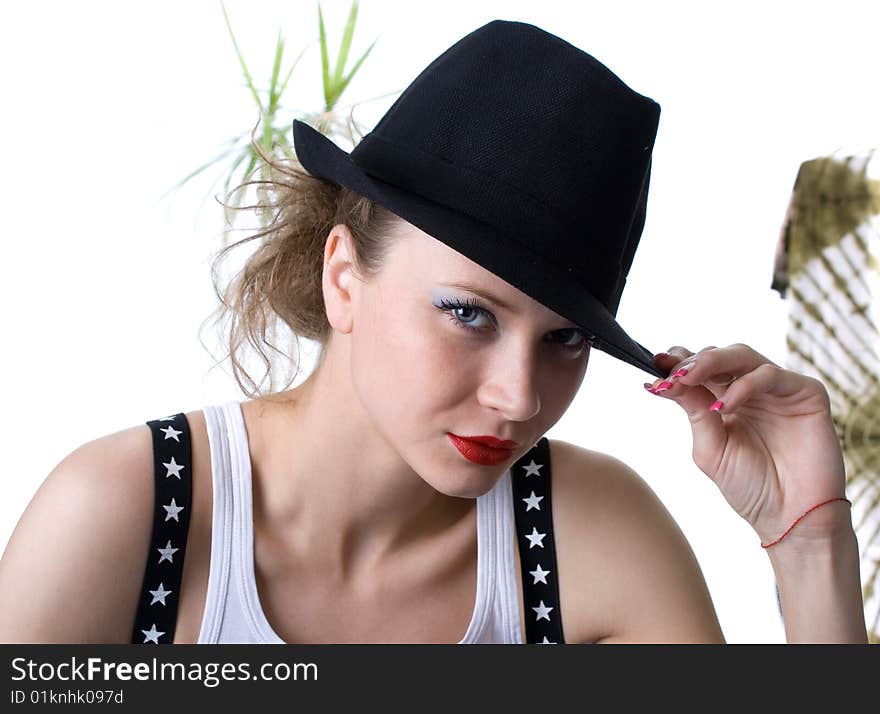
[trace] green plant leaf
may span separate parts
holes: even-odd
[[[254,149],[249,148],[249,154],[250,156],[248,164],[244,172],[242,181],[250,180],[250,175],[256,165],[259,157],[253,150]]]
[[[186,176],[160,196],[160,200],[173,191],[178,189],[193,178],[224,158],[232,152],[235,147],[233,146],[204,163],[188,174]]]
[[[273,63],[272,73],[270,81],[268,110],[271,114],[276,109],[280,94],[277,90],[278,80],[284,48],[284,43],[280,28]]]
[[[358,10],[358,0],[353,0],[345,27],[335,68],[332,76],[330,76],[327,58],[327,39],[319,4],[319,33],[321,41],[322,52],[325,106],[324,113],[332,111],[350,81],[379,38],[374,41],[345,78],[343,77],[353,37]]]
[[[325,105],[328,104],[328,93],[330,84],[326,33],[321,10],[320,1],[318,4],[319,26],[319,35],[321,52],[322,68],[322,79],[325,98]]]
[[[229,197],[231,188],[250,181],[270,178],[275,174],[263,164],[258,151],[270,156],[297,161],[288,120],[281,128],[275,125],[287,89],[295,69],[310,45],[301,50],[284,75],[283,71],[285,42],[282,30],[278,29],[270,79],[266,90],[257,88],[234,34],[224,0],[220,0],[223,17],[247,87],[261,114],[253,128],[228,140],[221,145],[222,151],[190,173],[162,196],[166,196],[220,161],[229,160],[224,170],[213,182],[212,191],[221,181],[228,205],[238,207],[249,192],[245,189]],[[359,0],[352,0],[347,20],[343,29],[340,46],[332,73],[329,64],[328,36],[320,0],[318,0],[319,37],[325,109],[314,113],[304,108],[294,108],[293,114],[322,132],[329,135],[344,128],[333,108],[375,45],[376,39],[346,74],[359,8]],[[265,189],[257,185],[257,198]],[[261,223],[268,219],[260,215]],[[295,100],[289,104],[300,104]]]
[[[263,117],[263,129],[260,143],[264,150],[271,150],[273,126],[280,96],[277,90],[278,80],[283,53],[284,44],[280,29],[279,31],[273,63],[272,73],[270,80],[268,104]]]
[[[300,53],[294,61],[290,68],[287,75],[284,80],[279,91],[279,96],[283,95],[293,71],[307,48],[303,48]]]
[[[287,137],[287,130],[283,131],[279,131],[278,140],[280,146],[284,152],[288,159],[295,157],[295,153],[291,144]]]
[[[225,6],[222,0],[221,1],[221,6],[225,21],[228,30],[237,56],[248,86],[257,105],[262,113],[263,107],[259,95],[255,87],[243,57],[233,33]]]
[[[227,195],[235,172],[244,160],[250,155],[250,151],[242,151],[240,155],[235,160],[230,167],[223,185],[224,187],[224,195]]]
[[[351,71],[341,84],[339,88],[337,98],[336,96],[337,101],[361,65],[377,42],[379,38],[377,37],[353,67]]]
[[[353,36],[358,10],[358,0],[353,0],[348,18],[344,30],[333,78],[333,84],[337,85],[341,80],[347,60]]]

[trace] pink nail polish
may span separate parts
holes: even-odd
[[[710,411],[720,411],[723,406],[723,402],[719,400],[720,401],[715,401],[709,408]]]
[[[647,391],[648,391],[653,394],[656,394],[656,392],[653,388],[651,384],[652,383],[644,383],[643,385]]]
[[[667,381],[663,381],[656,389],[657,392],[661,392],[667,390],[673,386],[674,386],[672,382]]]
[[[674,377],[680,377],[685,375],[689,372],[686,368],[682,368],[678,370],[672,375],[670,376]]]

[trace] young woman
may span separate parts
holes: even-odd
[[[350,155],[305,124],[294,122],[296,153],[304,169],[275,164],[279,177],[264,188],[275,219],[222,302],[233,319],[229,347],[237,379],[241,369],[233,354],[246,338],[260,350],[274,319],[322,347],[317,367],[300,386],[235,402],[153,420],[80,446],[55,468],[28,506],[0,562],[0,640],[5,642],[590,643],[724,641],[702,573],[681,531],[643,479],[617,458],[543,436],[564,414],[582,383],[593,347],[658,377],[648,390],[681,405],[693,428],[693,459],[762,538],[776,574],[788,641],[865,642],[857,545],[844,492],[845,474],[826,391],[819,381],[781,368],[744,344],[693,351],[677,346],[655,356],[627,335],[614,316],[642,230],[659,108],[585,52],[529,24],[495,21],[466,36],[427,67]]]

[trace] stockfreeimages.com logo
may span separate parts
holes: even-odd
[[[105,661],[101,658],[90,658],[81,662],[75,657],[59,664],[44,662],[40,663],[20,657],[12,660],[13,681],[38,681],[42,682],[79,681],[125,682],[134,680],[143,681],[199,681],[208,687],[215,687],[222,681],[284,681],[317,680],[317,665],[313,663],[264,663],[252,674],[249,663],[201,663],[157,662],[155,658],[148,662],[137,663]]]

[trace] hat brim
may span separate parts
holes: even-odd
[[[294,120],[293,127],[295,152],[304,169],[312,175],[346,187],[381,205],[499,277],[521,291],[597,337],[594,347],[657,377],[668,376],[654,365],[652,353],[634,340],[624,331],[606,307],[564,269],[550,263],[521,244],[500,235],[494,227],[413,193],[408,192],[368,175],[352,160],[351,156],[320,132],[302,121]]]

